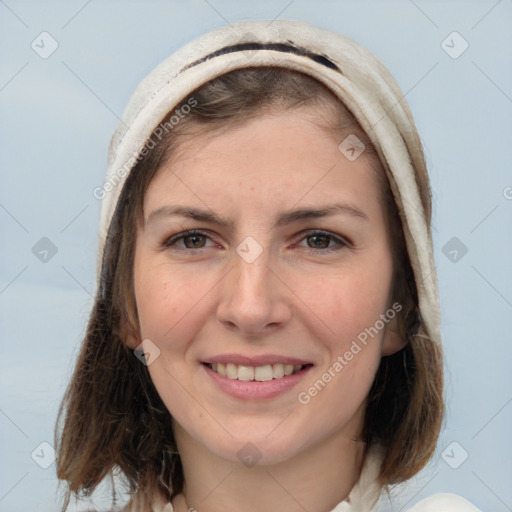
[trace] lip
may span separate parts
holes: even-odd
[[[296,364],[306,364],[307,366],[294,374],[277,379],[262,382],[256,381],[240,381],[236,379],[230,379],[215,372],[205,363],[200,365],[203,370],[216,386],[217,386],[225,393],[235,398],[241,399],[245,401],[250,400],[262,400],[276,397],[290,390],[305,378],[313,366],[311,363],[303,363],[297,362]],[[245,360],[250,360],[252,364],[246,364],[249,366],[262,366],[261,363],[255,364],[255,358],[245,358]],[[216,361],[210,360],[207,362],[224,362],[227,360],[223,356]],[[283,358],[283,361],[296,361],[295,359]],[[273,359],[277,363],[282,361]],[[294,364],[291,362],[285,364]],[[264,360],[269,362],[269,359]],[[237,364],[244,364],[243,362]]]
[[[239,365],[256,367],[260,366],[276,364],[281,364],[304,365],[313,364],[309,361],[273,354],[264,354],[250,357],[239,354],[225,354],[209,357],[201,362],[210,364],[217,363],[223,363],[227,364],[229,363]]]

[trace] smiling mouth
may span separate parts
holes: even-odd
[[[279,363],[260,366],[255,367],[251,366],[238,365],[230,363],[204,363],[208,368],[222,376],[232,380],[265,382],[277,379],[281,379],[299,372],[312,365],[309,364],[301,365],[283,364]]]

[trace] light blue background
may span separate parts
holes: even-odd
[[[108,143],[134,87],[155,65],[192,38],[229,22],[251,19],[289,19],[305,21],[347,35],[377,55],[395,76],[410,104],[425,146],[433,188],[435,250],[443,311],[443,334],[447,365],[447,416],[436,456],[427,469],[403,488],[391,509],[397,511],[435,492],[448,491],[463,495],[484,511],[503,512],[512,509],[512,338],[512,187],[511,157],[512,153],[512,1],[493,1],[249,1],[203,0],[154,2],[89,1],[31,2],[0,0],[0,153],[1,171],[0,194],[1,263],[0,278],[1,343],[0,378],[0,429],[1,433],[0,512],[57,511],[55,464],[44,470],[31,459],[31,453],[44,441],[53,444],[53,429],[57,408],[71,373],[94,294],[97,233],[100,205],[91,193],[104,179]],[[48,31],[60,46],[48,59],[43,59],[31,49],[31,43],[42,31]],[[450,57],[440,44],[453,31],[458,31],[470,46],[457,60]],[[56,255],[44,264],[30,250],[43,237],[48,237],[59,248]],[[450,261],[441,250],[454,235],[469,249],[457,263]],[[440,455],[455,440],[459,445],[447,451],[452,465],[467,452],[470,457],[457,469],[452,469]]]

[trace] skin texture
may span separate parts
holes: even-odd
[[[157,390],[174,419],[174,429],[185,472],[185,491],[174,500],[175,511],[181,512],[192,506],[200,512],[282,510],[328,511],[346,497],[357,480],[364,457],[365,444],[359,441],[366,399],[381,358],[403,347],[393,332],[393,320],[376,334],[308,404],[299,403],[297,393],[308,390],[350,347],[359,334],[378,320],[392,306],[393,257],[375,169],[363,155],[351,162],[337,149],[341,140],[316,123],[311,112],[301,109],[292,112],[267,114],[211,137],[197,136],[176,157],[167,162],[151,182],[144,199],[144,224],[138,228],[134,265],[135,293],[141,331],[128,338],[133,347],[148,338],[160,352],[148,368]],[[236,399],[219,388],[201,363],[214,356],[231,353],[253,356],[269,354],[299,358],[313,365],[297,385],[276,397],[263,399]],[[319,208],[343,201],[362,211],[366,218],[342,213],[297,220],[287,225],[275,226],[280,213],[299,208]],[[178,206],[211,211],[233,223],[230,227],[177,215],[151,214],[162,207]],[[259,246],[261,254],[250,264],[235,250],[247,236],[252,237],[250,252]],[[256,465],[247,468],[236,453],[247,446],[261,457]],[[165,244],[171,237],[189,229],[203,230],[206,234]],[[312,229],[326,231],[325,236],[307,234]]]

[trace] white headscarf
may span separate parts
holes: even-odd
[[[421,147],[412,116],[403,94],[389,72],[377,58],[348,38],[301,22],[283,21],[250,21],[233,24],[200,36],[174,53],[151,72],[139,85],[127,105],[120,125],[110,144],[107,176],[100,193],[103,198],[100,226],[98,280],[100,276],[106,238],[122,188],[128,174],[141,156],[141,152],[153,131],[167,114],[198,87],[215,78],[230,71],[251,66],[273,66],[287,68],[312,76],[329,88],[349,109],[372,141],[384,167],[402,219],[408,253],[415,278],[422,322],[430,338],[440,343],[440,311],[437,280],[431,236],[415,177],[414,167],[422,165]]]

